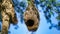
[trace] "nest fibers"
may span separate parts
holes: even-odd
[[[28,4],[28,6],[25,12],[24,13],[24,20],[27,27],[29,31],[36,31],[39,25],[39,20],[40,22],[39,15],[38,11],[33,4]]]

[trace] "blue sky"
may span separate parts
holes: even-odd
[[[60,30],[59,32],[56,28],[53,27],[52,29],[49,29],[50,24],[48,23],[47,22],[44,16],[43,9],[42,11],[41,6],[40,8],[38,4],[39,9],[38,7],[38,9],[40,16],[40,20],[38,29],[35,33],[34,31],[34,34],[60,34]],[[31,32],[29,32],[25,24],[26,23],[21,24],[20,19],[20,14],[17,12],[16,11],[18,21],[18,25],[17,23],[18,28],[16,29],[13,28],[17,27],[12,24],[10,25],[10,29],[8,30],[12,33],[9,34],[31,34]],[[56,21],[55,17],[52,16],[51,21],[52,19],[52,23],[57,24],[57,19]],[[25,2],[27,0],[18,0],[19,2],[24,1]],[[54,15],[57,16],[57,14]],[[40,11],[41,11],[41,12],[40,13]]]
[[[52,28],[51,31],[49,28],[50,24],[46,22],[46,20],[44,16],[43,12],[39,12],[40,16],[40,20],[39,24],[40,22],[38,29],[35,33],[36,34],[60,34],[60,30],[59,32],[56,28]],[[12,32],[9,34],[31,34],[31,32],[29,32],[24,22],[22,25],[20,21],[19,13],[17,13],[18,23],[17,25],[18,25],[18,29],[15,29],[13,28],[17,26],[15,26],[13,26],[11,23],[9,31]],[[56,21],[57,20],[53,20],[54,24]]]
[[[53,27],[52,29],[49,29],[50,24],[48,23],[47,22],[44,16],[43,9],[41,9],[41,6],[40,8],[38,4],[39,9],[38,7],[38,9],[40,17],[40,20],[38,29],[35,33],[34,31],[34,34],[60,34],[60,30],[59,32],[56,28]],[[17,12],[16,11],[18,22],[17,26],[15,26],[12,24],[10,24],[10,28],[9,29],[10,33],[8,34],[31,34],[31,32],[29,32],[25,24],[26,23],[21,24],[20,19],[20,14]],[[55,17],[52,16],[51,21],[52,19],[52,23],[57,24],[57,19],[56,21]],[[24,1],[25,2],[27,0],[18,0],[19,2]],[[16,30],[15,27],[18,27]],[[57,14],[54,15],[57,16]],[[40,13],[40,11],[41,11],[41,12]]]

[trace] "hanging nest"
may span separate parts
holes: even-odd
[[[27,27],[29,31],[36,31],[39,25],[39,20],[40,22],[39,15],[38,10],[37,10],[32,2],[29,4],[28,5],[28,6],[25,12],[24,13],[24,20]]]
[[[14,10],[13,4],[12,2],[11,4],[12,0],[3,0],[0,7],[2,18],[2,27],[1,34],[8,34],[8,30],[10,26],[10,23],[17,24],[18,21],[17,20],[16,14]]]

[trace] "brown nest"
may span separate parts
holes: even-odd
[[[31,10],[26,10],[28,11],[24,12],[24,20],[27,27],[29,31],[36,31],[39,25],[39,15],[38,11],[34,11],[30,9]]]

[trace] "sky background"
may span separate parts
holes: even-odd
[[[47,22],[44,16],[43,10],[38,4],[38,9],[40,17],[40,20],[38,29],[35,33],[34,31],[34,34],[60,34],[60,31],[53,27],[52,29],[49,29],[50,23],[47,23]],[[20,13],[19,13],[15,11],[17,15],[18,23],[17,25],[10,24],[9,33],[10,34],[31,34],[31,32],[29,32],[24,22],[23,23],[22,25],[20,21],[21,17],[20,19]],[[57,19],[56,21],[55,16],[57,16],[57,14],[54,14],[56,15],[51,17],[52,23],[57,24]],[[27,3],[27,0],[18,0],[19,2],[23,1]]]

